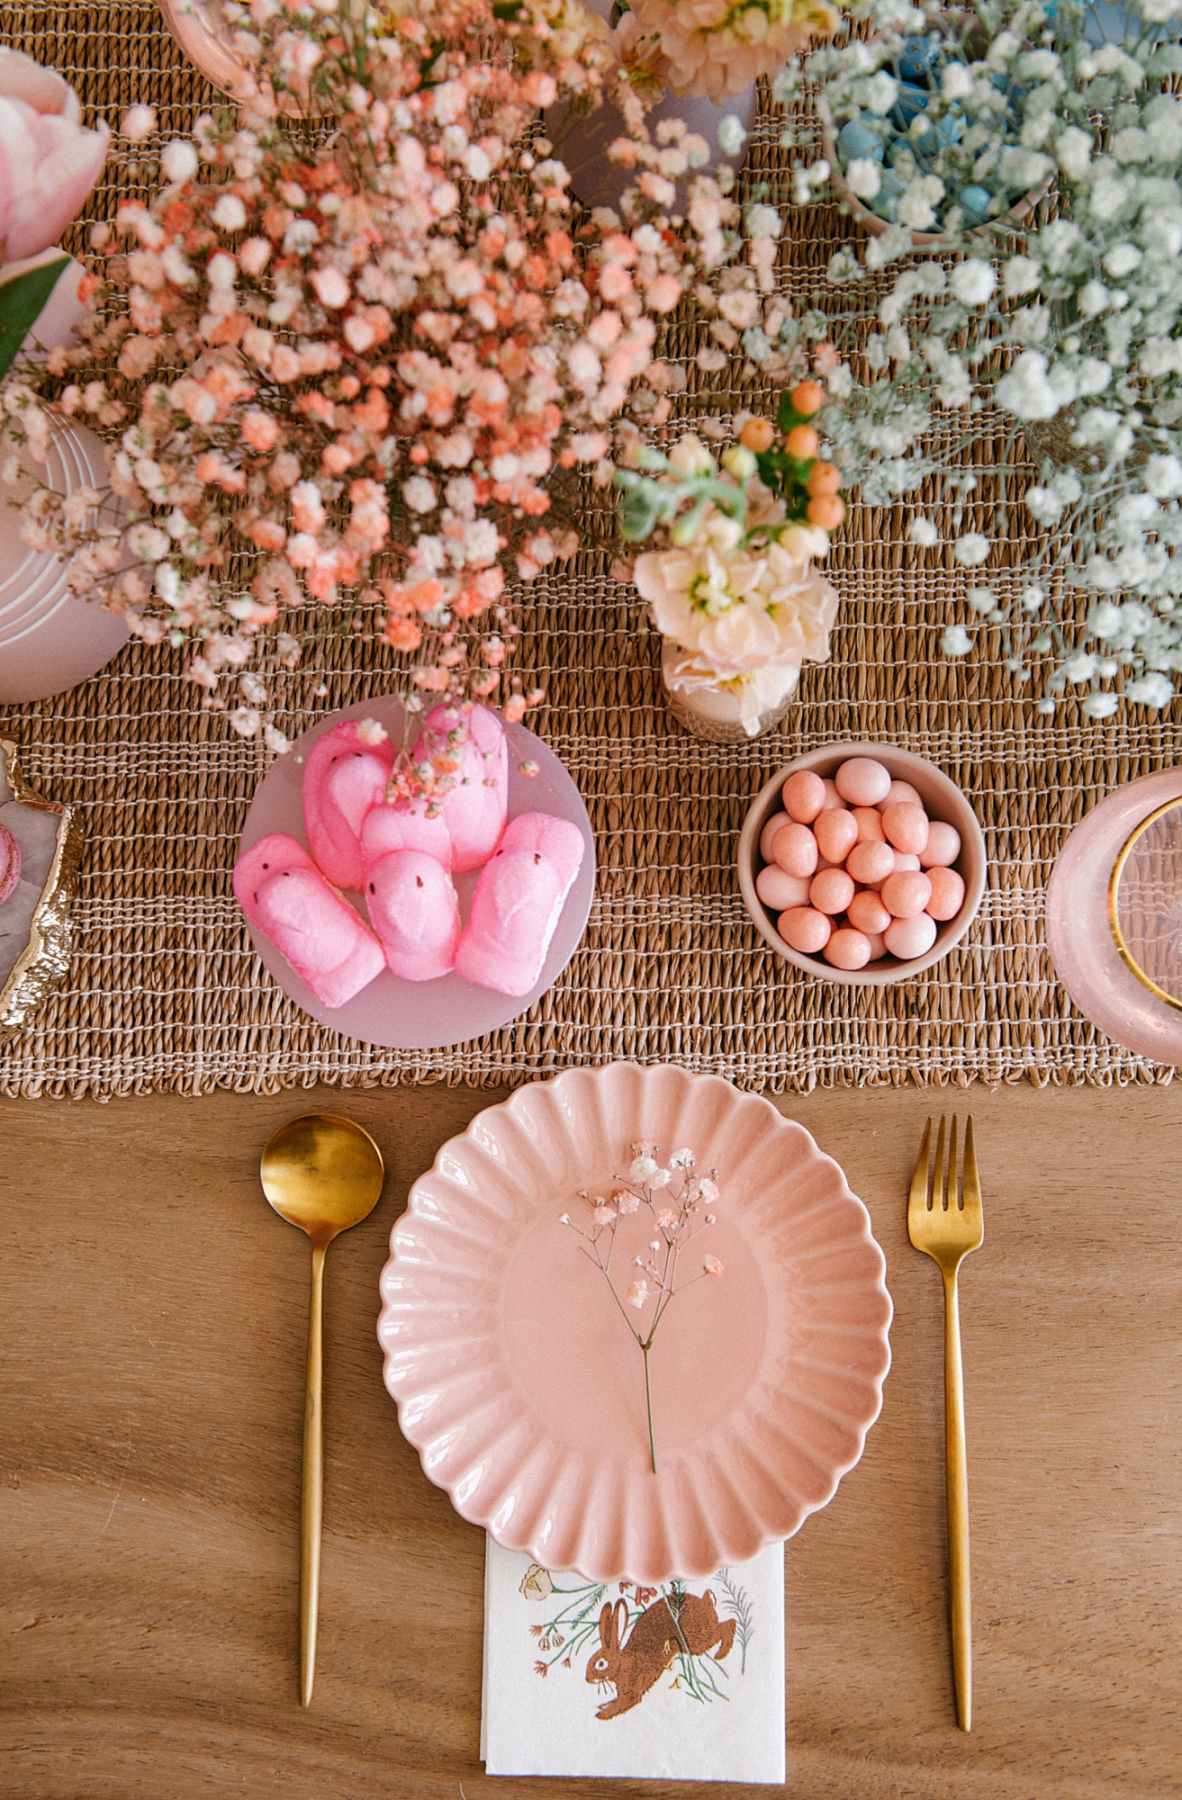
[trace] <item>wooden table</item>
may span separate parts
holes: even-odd
[[[488,1780],[478,1760],[483,1538],[424,1477],[382,1387],[374,1324],[387,1236],[413,1180],[492,1095],[433,1087],[419,1090],[0,1104],[0,1299],[4,1328],[0,1498],[0,1791],[10,1800],[188,1800],[208,1796],[477,1800],[477,1796],[692,1796],[697,1785]],[[831,1507],[810,1520],[787,1549],[788,1791],[793,1800],[1083,1800],[1182,1794],[1182,1137],[1178,1088],[1044,1090],[972,1090],[986,1202],[986,1247],[966,1265],[962,1286],[976,1617],[975,1731],[965,1738],[953,1726],[945,1607],[940,1288],[936,1269],[907,1245],[904,1192],[925,1116],[941,1096],[911,1089],[823,1092],[777,1102],[843,1163],[885,1249],[896,1314],[884,1412]],[[332,1249],[326,1307],[326,1501],[318,1683],[310,1714],[296,1704],[297,1515],[308,1256],[305,1241],[266,1208],[256,1178],[259,1149],[276,1123],[321,1104],[351,1114],[375,1134],[389,1162],[387,1192],[375,1215]]]

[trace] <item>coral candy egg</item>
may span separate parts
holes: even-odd
[[[834,932],[824,949],[825,959],[833,966],[850,972],[864,967],[871,959],[871,943],[865,934],[858,930],[846,927]]]
[[[882,902],[895,919],[914,917],[922,913],[931,899],[932,885],[929,877],[921,872],[896,872],[886,880],[881,891]]]
[[[882,902],[880,895],[868,890],[864,890],[854,895],[847,909],[850,924],[868,936],[880,935],[890,923],[892,916]]]
[[[885,838],[880,814],[874,806],[856,806],[851,810],[858,825],[859,842],[873,841],[884,842]]]
[[[927,843],[920,853],[921,866],[926,868],[936,866],[950,866],[955,860],[961,849],[961,836],[954,827],[941,821],[934,821],[930,824]]]
[[[819,911],[831,916],[844,912],[855,895],[855,885],[853,879],[843,869],[831,868],[820,872],[813,878],[809,892],[810,904]]]
[[[815,954],[823,949],[828,941],[832,931],[831,920],[825,915],[805,906],[786,910],[776,923],[779,934],[791,948],[806,954]]]
[[[932,890],[931,897],[924,910],[935,920],[946,921],[955,917],[964,902],[965,885],[961,876],[954,870],[941,866],[933,866],[928,872]]]
[[[818,855],[818,843],[808,825],[790,822],[779,829],[772,843],[773,859],[784,872],[791,876],[803,878],[812,876],[816,870]]]
[[[894,857],[894,868],[895,872],[910,871],[918,871],[921,865],[918,855],[906,853],[896,849],[893,853]]]
[[[789,822],[788,814],[782,810],[772,816],[762,830],[760,839],[759,852],[761,858],[765,863],[769,863],[773,860],[771,846],[775,836],[781,827]]]
[[[886,948],[894,955],[902,960],[909,960],[924,954],[931,948],[935,941],[937,933],[936,922],[925,912],[915,916],[894,919],[884,934]]]
[[[849,853],[846,866],[854,880],[865,885],[884,880],[894,874],[894,851],[884,842],[870,842],[857,843]]]
[[[906,802],[886,807],[882,815],[885,836],[888,842],[903,853],[918,854],[925,848],[929,833],[929,821],[922,807]]]
[[[823,778],[823,785],[825,792],[825,800],[822,810],[844,809],[845,803],[840,797],[834,781],[830,778]]]
[[[882,764],[870,758],[859,757],[847,760],[836,771],[835,784],[841,797],[852,805],[862,807],[874,806],[886,796],[892,783],[889,772]]]
[[[795,821],[805,824],[811,824],[825,805],[825,786],[823,780],[812,771],[799,771],[786,779],[782,791],[782,797],[788,816]]]
[[[843,808],[823,811],[817,818],[814,829],[817,843],[822,854],[829,863],[838,864],[843,862],[859,838],[857,823],[850,812]]]
[[[871,949],[871,962],[876,961],[886,954],[885,936],[881,933],[865,933]]]
[[[887,806],[898,804],[909,804],[922,805],[921,797],[916,789],[908,782],[893,780],[885,798],[878,803],[879,811],[884,811]]]
[[[799,878],[788,874],[776,864],[771,864],[760,871],[755,884],[758,896],[768,908],[777,913],[788,908],[807,905],[810,885],[809,878]]]

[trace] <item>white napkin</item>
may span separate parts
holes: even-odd
[[[575,1574],[552,1574],[487,1538],[481,1752],[487,1774],[656,1778],[781,1784],[785,1781],[784,1544],[771,1545],[749,1563],[720,1570],[713,1577],[638,1591],[634,1584],[596,1585]],[[587,1673],[596,1658],[605,1678],[599,1686]],[[676,1652],[668,1648],[679,1635],[683,1643]]]

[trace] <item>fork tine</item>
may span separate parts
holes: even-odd
[[[913,1173],[909,1198],[909,1212],[926,1211],[928,1207],[928,1200],[930,1173],[931,1126],[932,1122],[930,1116],[927,1121]]]
[[[966,1122],[963,1185],[963,1196],[965,1212],[974,1212],[978,1219],[981,1215],[982,1205],[975,1150],[972,1114]]]
[[[931,1203],[932,1210],[945,1210],[946,1204],[944,1174],[945,1117],[942,1113],[940,1117],[935,1159],[935,1167]]]
[[[954,1113],[951,1118],[947,1182],[947,1206],[949,1210],[958,1210],[960,1205],[958,1167],[958,1117]]]

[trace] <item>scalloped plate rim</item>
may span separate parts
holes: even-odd
[[[583,1569],[580,1573],[608,1582],[627,1576],[650,1583],[679,1575],[691,1579],[711,1575],[719,1567],[754,1555],[767,1545],[795,1535],[809,1517],[831,1503],[843,1478],[861,1461],[868,1432],[881,1415],[884,1385],[892,1362],[890,1331],[894,1316],[893,1300],[886,1284],[886,1258],[875,1236],[868,1207],[851,1189],[841,1165],[820,1147],[806,1127],[780,1113],[764,1095],[745,1092],[714,1073],[698,1073],[675,1063],[642,1064],[619,1060],[594,1067],[573,1066],[545,1079],[524,1083],[501,1101],[483,1110],[441,1146],[430,1168],[412,1183],[406,1207],[390,1232],[390,1254],[379,1279],[381,1307],[375,1331],[383,1354],[383,1382],[396,1406],[401,1431],[416,1452],[426,1477],[448,1495],[459,1516],[487,1531],[504,1548],[546,1561],[539,1545],[510,1530],[494,1530],[490,1521],[502,1499],[478,1508],[457,1498],[457,1491],[467,1478],[464,1472],[445,1480],[429,1469],[426,1462],[437,1433],[407,1424],[403,1414],[418,1393],[399,1395],[391,1384],[390,1365],[403,1347],[396,1339],[388,1343],[383,1326],[394,1309],[387,1297],[387,1281],[396,1264],[400,1233],[408,1222],[436,1223],[423,1209],[421,1190],[441,1169],[441,1160],[459,1146],[473,1140],[490,1115],[509,1111],[517,1120],[529,1095],[624,1074],[645,1076],[657,1070],[674,1070],[689,1082],[715,1085],[727,1091],[732,1103],[763,1112],[773,1129],[801,1135],[810,1159],[828,1168],[837,1177],[836,1199],[855,1208],[862,1228],[849,1243],[859,1248],[870,1244],[878,1257],[875,1278],[864,1285],[886,1304],[881,1326],[866,1329],[866,1337],[881,1345],[881,1369],[874,1375],[846,1371],[873,1393],[873,1407],[853,1425],[854,1454],[829,1466],[830,1482],[822,1498],[802,1503],[796,1523],[786,1532],[767,1533],[757,1519],[759,1542],[729,1556],[723,1547],[708,1566],[637,1572],[623,1566],[604,1571]],[[683,1452],[686,1462],[694,1461],[697,1451]]]

